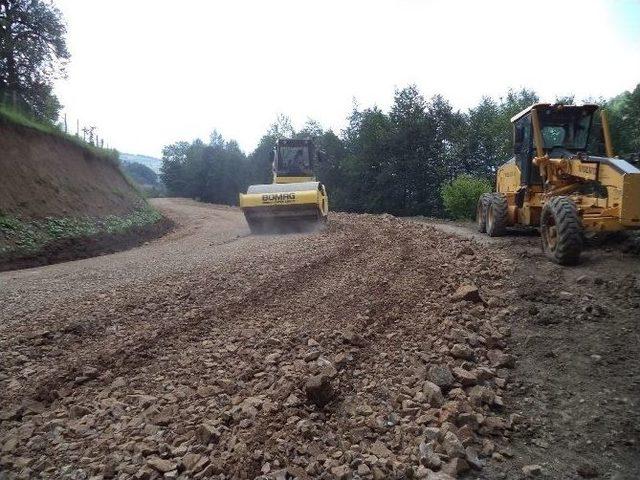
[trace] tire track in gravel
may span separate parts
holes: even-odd
[[[219,324],[229,327],[222,319],[238,317],[249,311],[259,310],[261,304],[283,299],[283,295],[303,287],[316,276],[330,278],[325,274],[332,270],[340,272],[339,266],[351,255],[366,256],[374,245],[363,251],[353,250],[350,245],[353,239],[362,239],[365,235],[357,228],[349,234],[349,239],[342,244],[331,245],[329,250],[319,250],[314,258],[303,257],[278,275],[277,284],[268,278],[253,285],[241,281],[238,276],[252,280],[251,273],[241,269],[228,275],[218,273],[213,280],[215,287],[203,292],[184,291],[180,283],[170,288],[168,300],[198,313],[188,316],[164,317],[160,323],[146,322],[135,309],[131,314],[127,311],[145,303],[155,305],[166,295],[164,291],[149,297],[145,294],[129,297],[121,304],[88,322],[82,320],[100,310],[101,305],[92,305],[89,309],[80,311],[69,323],[61,326],[60,332],[71,333],[55,339],[51,336],[56,334],[48,329],[44,335],[15,337],[15,346],[8,344],[7,348],[17,348],[22,351],[32,349],[31,357],[36,358],[47,367],[46,377],[39,381],[35,380],[31,388],[25,387],[38,400],[53,401],[52,393],[62,384],[81,376],[88,365],[97,370],[91,372],[94,377],[106,370],[122,373],[149,362],[168,345],[191,339],[206,337],[206,331]],[[209,306],[204,305],[195,297],[213,297],[218,290],[224,291],[224,298]],[[132,331],[132,335],[123,336],[108,332],[114,326],[108,320],[119,316],[118,330]],[[263,269],[277,269],[280,261],[269,258]],[[199,283],[206,285],[212,283],[205,273],[200,273]],[[54,356],[59,370],[50,368],[50,357]],[[296,241],[297,237],[284,237],[285,242]],[[157,311],[147,309],[146,316],[153,316]],[[62,311],[69,305],[61,305],[57,310]],[[48,337],[53,341],[46,346]],[[59,316],[57,312],[52,312],[53,317]],[[43,342],[48,349],[42,349]],[[177,286],[178,292],[172,292]]]
[[[420,246],[417,242],[398,241],[403,237],[390,228],[367,236],[368,241],[375,243],[376,248],[368,251],[378,252],[386,246],[384,260],[378,255],[349,258],[352,262],[342,265],[342,271],[350,271],[361,266],[364,280],[357,295],[345,296],[345,290],[341,284],[341,274],[326,278],[326,286],[331,290],[330,302],[321,302],[325,295],[316,298],[306,297],[312,304],[317,302],[319,309],[307,323],[294,322],[290,325],[285,322],[275,327],[263,318],[258,323],[270,335],[286,340],[285,345],[295,346],[301,335],[310,337],[334,326],[338,335],[346,329],[364,337],[366,348],[352,350],[353,356],[350,367],[340,378],[340,396],[347,397],[357,394],[361,377],[358,373],[358,366],[366,368],[376,364],[381,352],[390,357],[401,358],[403,349],[402,344],[410,335],[420,333],[403,323],[402,328],[406,328],[407,332],[398,331],[398,326],[394,326],[395,334],[391,336],[386,335],[389,325],[399,320],[413,317],[416,308],[420,308],[421,291],[416,288],[415,275],[409,277],[404,289],[395,285],[408,270],[419,271],[424,269],[420,276],[425,280],[424,285],[428,287],[429,266],[424,262],[415,263]],[[275,449],[277,441],[271,438],[274,418],[266,417],[257,421],[250,438],[246,439],[249,447],[259,448],[263,445],[272,445]],[[248,459],[235,466],[237,479],[261,474],[254,460]],[[349,424],[352,413],[338,401],[326,414]],[[341,324],[334,312],[349,311],[349,319]],[[384,396],[389,393],[379,388],[378,395]],[[330,357],[338,351],[324,351]],[[388,341],[397,334],[398,338],[393,342]],[[324,322],[312,321],[319,318],[325,318]],[[406,297],[407,289],[414,294]],[[375,377],[368,376],[371,382],[375,382]],[[379,380],[385,380],[387,375],[383,374]],[[281,303],[286,303],[289,299],[283,298]],[[293,328],[294,334],[286,331]],[[298,446],[304,448],[303,441]],[[448,295],[445,289],[441,294]],[[257,435],[256,430],[263,433]]]
[[[374,466],[389,479],[418,461],[414,455],[424,425],[439,425],[458,413],[458,405],[467,393],[461,390],[440,409],[411,400],[421,388],[429,362],[473,366],[448,356],[450,344],[466,333],[450,334],[453,325],[467,325],[490,339],[499,325],[482,305],[465,308],[450,303],[449,296],[463,281],[475,281],[488,295],[510,267],[490,257],[460,256],[461,247],[470,243],[435,232],[432,228],[382,216],[333,215],[327,233],[260,240],[252,237],[236,243],[234,257],[153,282],[146,288],[117,289],[109,295],[89,302],[59,302],[44,326],[53,332],[71,329],[93,314],[94,318],[74,335],[46,338],[45,345],[22,329],[10,349],[21,349],[31,372],[21,390],[6,391],[2,397],[13,404],[31,403],[34,390],[51,403],[35,405],[42,420],[33,426],[33,436],[49,455],[29,467],[51,478],[61,478],[63,465],[97,474],[112,460],[120,472],[144,472],[146,455],[180,458],[187,451],[210,456],[205,476],[223,472],[230,478],[253,478],[261,473],[265,463],[286,465],[300,478],[316,478],[345,452],[354,445],[362,455],[377,438],[388,446],[390,458]],[[322,412],[305,403],[304,381],[327,365],[334,365],[335,400]],[[202,424],[216,425],[218,440],[205,448],[196,441]],[[95,369],[84,382],[73,382],[88,365]],[[477,362],[486,365],[485,350],[476,344]],[[2,461],[16,469],[20,461],[6,455]],[[65,438],[64,448],[59,448],[53,429]],[[17,447],[20,455],[29,455],[30,444]],[[13,357],[9,374],[15,376],[18,365]],[[328,449],[329,458],[316,453]],[[257,409],[244,404],[256,401]]]
[[[357,254],[341,257],[339,270],[330,264],[316,273],[319,283],[309,282],[299,283],[297,278],[292,278],[290,283],[301,285],[299,289],[284,288],[262,305],[255,305],[253,310],[243,309],[226,312],[224,317],[235,319],[232,325],[221,322],[217,325],[218,332],[213,330],[198,338],[203,341],[220,336],[223,331],[225,338],[237,338],[238,333],[250,328],[258,330],[266,337],[279,339],[283,347],[293,348],[301,335],[310,336],[333,328],[338,335],[343,328],[358,328],[358,323],[354,323],[353,315],[376,310],[378,302],[389,302],[394,292],[383,292],[404,270],[403,262],[411,249],[396,241],[392,229],[378,232],[365,232],[357,237],[360,242],[365,238],[369,243],[366,249],[355,246]],[[275,419],[266,417],[256,422],[255,429],[264,435],[253,434],[247,444],[257,446],[270,443],[269,426]],[[259,466],[254,465],[251,459],[245,463],[239,462],[234,468],[239,479],[259,475]],[[362,361],[356,356],[353,366],[363,363],[378,350],[372,341],[370,347],[363,352]],[[271,352],[269,342],[264,342],[260,345],[245,345],[265,357]],[[304,299],[304,304],[317,306],[312,313],[296,308],[298,299]],[[356,390],[349,386],[348,372],[340,390],[347,396]],[[190,374],[197,377],[205,373],[206,368],[190,365]],[[166,362],[163,368],[171,368],[179,359],[179,353],[175,352],[173,359]],[[206,347],[214,351],[224,350],[224,342]],[[377,254],[381,247],[381,240],[388,249],[384,258]],[[204,357],[206,352],[190,350],[190,356]],[[378,281],[368,282],[369,272],[376,272]],[[349,319],[340,319],[340,311],[349,311]],[[361,274],[351,276],[347,273],[355,271]],[[261,311],[267,309],[267,317],[261,315]],[[245,380],[251,377],[254,372],[250,370]],[[346,417],[343,412],[337,416]],[[391,264],[386,260],[393,258]],[[250,336],[244,340],[252,341]]]

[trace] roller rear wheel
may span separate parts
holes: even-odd
[[[252,219],[252,220],[247,219],[247,222],[249,226],[251,233],[255,235],[259,235],[265,233],[265,226],[263,222],[259,220]]]

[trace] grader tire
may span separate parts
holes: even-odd
[[[487,209],[486,222],[486,231],[489,236],[493,237],[502,235],[505,233],[508,222],[508,204],[506,196],[500,193],[493,193],[490,197]]]
[[[583,247],[584,239],[582,227],[575,203],[569,197],[563,196],[552,197],[544,206],[541,215],[540,229],[543,249],[548,258],[561,265],[572,265],[577,264]]]
[[[488,206],[490,202],[491,194],[489,193],[483,193],[479,198],[477,203],[476,214],[476,225],[478,232],[482,233],[486,233],[486,218]]]

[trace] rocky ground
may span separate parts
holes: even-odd
[[[26,271],[0,274],[0,478],[259,478],[263,479],[510,478],[638,478],[640,466],[638,403],[638,319],[640,295],[637,259],[616,253],[599,264],[594,259],[578,269],[563,270],[536,256],[528,238],[489,244],[469,232],[385,216],[333,214],[325,231],[311,234],[249,236],[237,210],[164,199],[157,204],[180,225],[170,236],[129,252]]]

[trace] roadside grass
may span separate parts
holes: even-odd
[[[98,147],[86,142],[78,137],[64,132],[54,124],[36,120],[24,114],[5,105],[0,104],[0,121],[4,121],[8,123],[22,126],[63,139],[79,147],[86,150],[98,158],[105,160],[116,166],[120,167],[119,155],[118,151],[114,149],[107,149]]]
[[[57,240],[88,237],[104,233],[111,234],[119,234],[124,233],[136,227],[144,227],[158,222],[162,217],[160,213],[146,203],[144,206],[130,214],[123,216],[110,215],[100,218],[83,217],[69,218],[57,218],[49,217],[42,220],[24,221],[14,217],[0,213],[0,256],[16,256],[36,254],[48,244]]]

